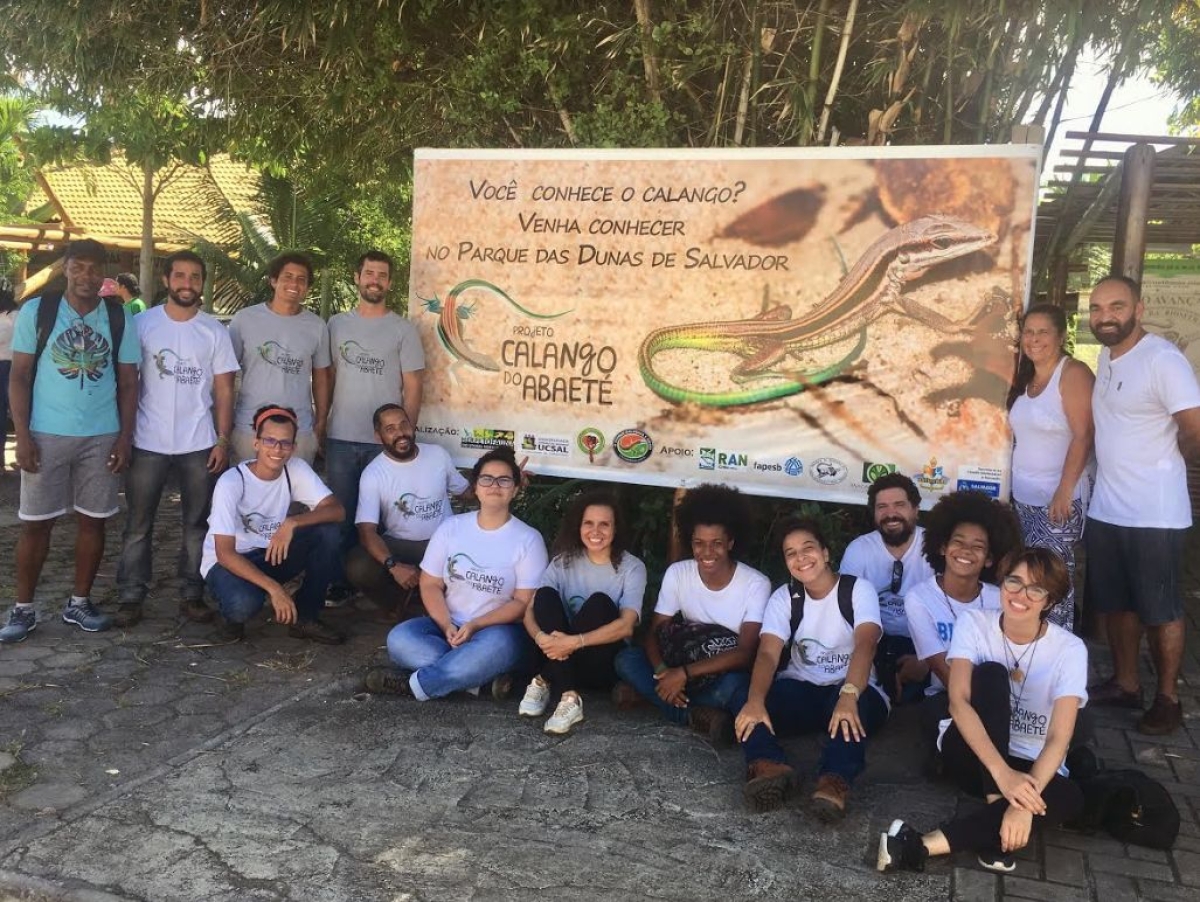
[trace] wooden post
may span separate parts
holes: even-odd
[[[1113,274],[1123,275],[1141,283],[1146,243],[1146,233],[1150,196],[1154,180],[1155,148],[1147,143],[1136,143],[1125,151],[1111,269]]]
[[[1067,293],[1069,262],[1069,255],[1065,253],[1056,256],[1052,262],[1051,279],[1047,301],[1052,304],[1059,307],[1064,307]]]

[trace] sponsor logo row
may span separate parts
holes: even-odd
[[[610,446],[616,458],[631,464],[640,464],[656,454],[677,459],[694,461],[697,471],[764,473],[778,473],[794,479],[807,473],[814,482],[829,486],[841,484],[852,474],[848,465],[838,458],[827,456],[804,461],[796,455],[757,459],[746,452],[712,447],[657,446],[646,431],[636,428],[621,429],[610,440],[601,429],[589,427],[580,430],[574,438],[496,428],[473,428],[419,427],[419,432],[444,436],[458,434],[460,447],[485,450],[502,445],[514,446],[520,452],[563,458],[569,457],[574,449],[586,455],[592,462]],[[921,490],[932,493],[956,490],[973,490],[999,497],[1002,475],[1000,468],[961,465],[953,482],[934,455],[916,473],[908,474]],[[865,487],[884,476],[901,471],[896,463],[864,461],[856,473]]]

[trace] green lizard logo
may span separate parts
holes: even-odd
[[[428,299],[417,296],[428,312],[438,314],[439,319],[436,331],[439,341],[451,356],[478,369],[494,372],[500,371],[500,364],[493,358],[474,350],[466,341],[463,323],[475,314],[476,305],[460,305],[458,299],[461,294],[472,289],[487,291],[501,298],[526,316],[535,319],[555,319],[572,312],[573,308],[554,314],[540,314],[523,306],[498,287],[487,281],[478,279],[468,279],[453,287],[443,301],[436,296]]]

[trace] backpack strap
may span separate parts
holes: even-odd
[[[289,500],[290,501],[292,494],[292,483],[290,477],[290,473],[285,463],[283,470],[288,490]],[[238,473],[239,478],[242,483],[242,493],[244,496],[245,484],[244,475],[242,474],[241,469],[242,464],[240,463],[235,466],[234,470]]]
[[[57,319],[59,309],[62,299],[61,291],[43,294],[40,298],[36,322],[36,341],[31,382],[36,376],[38,365],[41,357],[45,350]]]
[[[105,300],[109,325],[113,365],[115,374],[121,345],[123,340],[126,321],[123,305],[116,301],[110,300]]]
[[[792,643],[803,619],[806,592],[803,585],[790,576],[788,584],[791,597],[791,614],[789,636],[780,657],[779,669],[783,669],[790,659]],[[854,617],[852,597],[857,577],[840,573],[837,591],[837,598],[839,610],[843,618],[853,631],[854,625]]]

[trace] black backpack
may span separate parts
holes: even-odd
[[[793,578],[789,578],[789,586],[792,606],[789,635],[781,654],[777,670],[784,670],[791,658],[791,653],[795,635],[803,619],[806,595],[804,587]],[[837,590],[837,599],[839,610],[844,620],[853,629],[855,625],[852,596],[857,577],[845,574],[840,574]]]
[[[686,621],[681,613],[677,613],[659,627],[658,637],[663,663],[670,667],[681,667],[736,649],[739,643],[739,635],[721,625]],[[718,675],[705,675],[689,679],[686,691],[694,693],[714,682]]]
[[[1074,769],[1071,775],[1084,794],[1084,809],[1078,819],[1065,826],[1087,833],[1094,833],[1102,829],[1121,842],[1162,850],[1172,849],[1180,827],[1180,816],[1177,808],[1163,784],[1135,769],[1100,770],[1076,779]]]
[[[31,381],[36,378],[37,368],[41,357],[48,343],[55,324],[62,299],[61,291],[41,295],[36,323],[36,344]],[[125,316],[123,306],[115,301],[103,299],[108,316],[114,373],[125,328]]]

